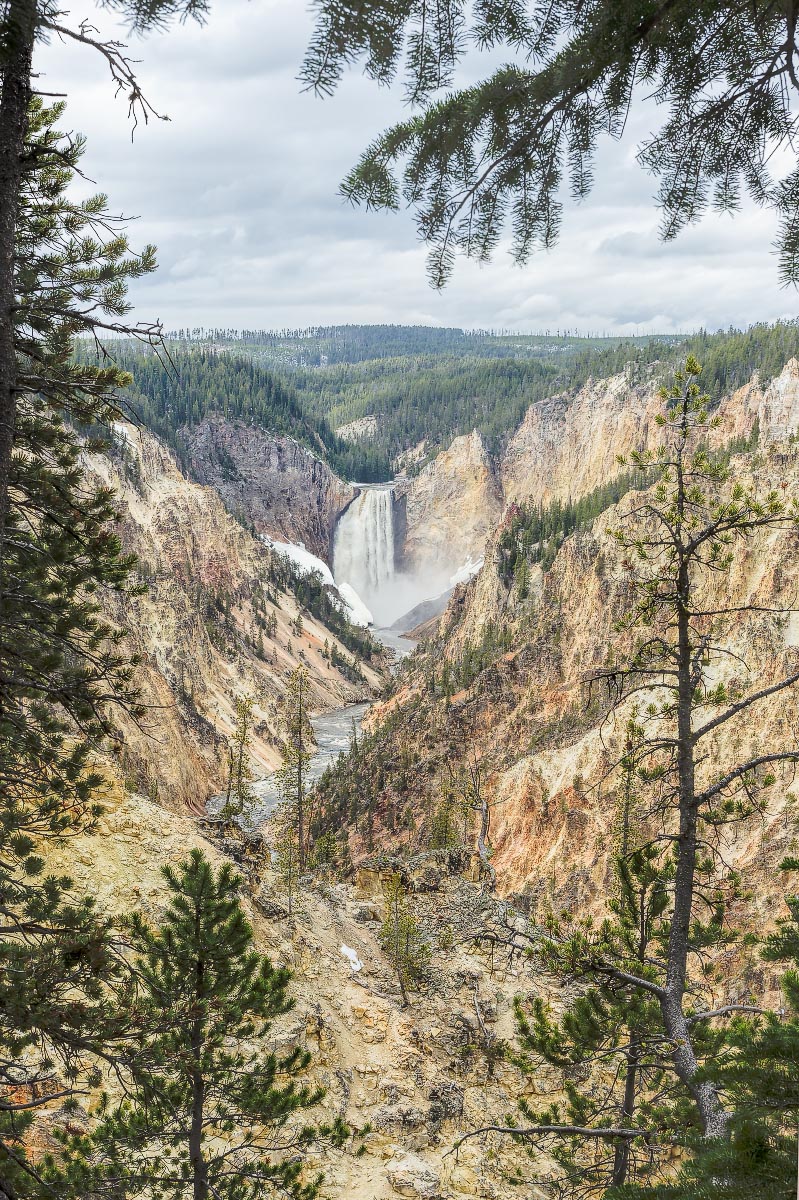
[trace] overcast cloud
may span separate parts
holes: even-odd
[[[88,49],[55,43],[38,51],[41,89],[69,94],[67,124],[89,137],[84,169],[109,196],[113,211],[139,215],[131,240],[157,243],[160,270],[132,290],[138,318],[161,318],[168,328],[200,325],[256,328],[299,327],[315,324],[388,322],[543,330],[570,329],[598,332],[637,332],[716,328],[793,315],[799,310],[797,292],[779,289],[772,245],[776,219],[748,204],[735,219],[712,215],[667,246],[658,241],[653,181],[634,164],[635,146],[657,113],[639,110],[623,145],[604,147],[597,164],[597,186],[587,203],[567,207],[559,246],[519,269],[502,248],[487,267],[460,260],[450,286],[440,295],[429,288],[412,214],[366,214],[343,203],[337,185],[370,139],[403,111],[397,98],[353,71],[333,99],[322,101],[301,92],[296,78],[311,25],[306,6],[296,0],[219,0],[207,26],[183,25],[131,45],[149,99],[171,119],[138,129],[132,146],[124,99],[116,99],[101,59]],[[71,21],[88,14],[103,32],[114,30],[108,15],[85,0],[71,5]]]

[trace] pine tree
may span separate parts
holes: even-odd
[[[666,1053],[660,1062],[682,1113],[651,1109],[651,1120],[602,1128],[560,1128],[558,1135],[618,1143],[657,1139],[660,1128],[694,1127],[713,1153],[724,1143],[735,1120],[716,1070],[724,1037],[722,1022],[748,1005],[702,1006],[705,962],[726,945],[725,901],[737,887],[717,846],[722,831],[763,813],[776,780],[775,770],[799,761],[797,745],[764,737],[752,753],[721,762],[715,752],[717,731],[724,729],[734,749],[747,722],[755,721],[765,698],[783,695],[799,684],[799,672],[774,673],[763,688],[742,681],[748,665],[737,655],[732,677],[729,668],[733,624],[738,610],[724,601],[723,588],[737,556],[759,531],[785,529],[797,522],[798,503],[771,491],[761,497],[734,477],[728,460],[712,457],[706,447],[709,430],[717,423],[697,382],[700,366],[690,355],[672,388],[664,389],[664,443],[659,451],[633,455],[635,468],[657,473],[657,484],[633,500],[616,535],[628,590],[606,666],[590,675],[590,689],[604,688],[608,716],[646,700],[638,735],[632,745],[627,741],[614,768],[634,775],[647,815],[647,838],[627,860],[636,868],[622,883],[632,912],[649,896],[659,952],[638,964],[625,935],[620,946],[613,925],[602,928],[599,937],[580,935],[563,941],[571,976],[585,980],[598,1004],[591,1013],[586,1006],[576,1048],[593,1021],[607,1051],[616,1056],[624,1041],[613,1028],[620,1014],[657,1008]],[[525,1132],[532,1139],[551,1134],[553,1121],[538,1121]],[[591,1099],[576,1089],[576,1113],[586,1101]],[[611,993],[625,1004],[609,1005]]]
[[[41,840],[67,838],[96,819],[99,777],[91,758],[113,728],[114,706],[141,715],[133,680],[135,664],[124,650],[123,633],[102,618],[101,598],[134,594],[138,588],[112,525],[115,515],[111,492],[88,481],[80,455],[97,442],[80,440],[76,425],[95,433],[119,414],[114,391],[128,379],[112,365],[78,366],[72,360],[72,339],[92,323],[124,315],[126,282],[153,269],[152,247],[135,256],[101,196],[75,203],[68,194],[83,150],[83,140],[56,131],[63,105],[46,108],[38,98],[31,101],[17,211],[14,334],[18,393],[13,456],[0,570],[0,900],[5,914],[0,944],[0,1099],[3,1115],[0,1143],[0,1190],[12,1194],[16,1177],[32,1182],[23,1144],[26,1116],[55,1090],[66,1096],[95,1075],[97,1055],[110,1056],[119,1028],[113,1005],[113,990],[123,986],[119,949],[107,927],[67,878],[46,874]]]
[[[783,177],[774,179],[774,149],[790,148],[799,72],[794,9],[759,0],[742,5],[733,0],[555,0],[542,6],[527,0],[466,4],[461,0],[398,4],[393,0],[319,0],[316,26],[303,69],[305,84],[325,96],[334,90],[348,66],[361,62],[370,78],[387,85],[402,71],[411,114],[376,138],[342,184],[341,193],[354,204],[396,211],[405,201],[415,207],[420,236],[431,245],[429,273],[435,287],[448,280],[457,251],[484,262],[496,248],[505,227],[512,225],[515,257],[523,264],[536,249],[549,249],[559,237],[566,180],[575,199],[586,197],[593,183],[593,157],[602,133],[621,139],[639,94],[656,95],[666,120],[639,148],[638,161],[659,178],[663,238],[670,239],[712,205],[734,213],[744,190],[773,209],[780,223],[777,241],[783,280],[799,280],[799,177],[790,157]],[[485,52],[494,68],[486,78],[452,87],[464,53]]]
[[[16,444],[19,399],[28,398],[37,390],[19,361],[18,266],[26,261],[26,249],[19,239],[25,224],[25,187],[37,165],[29,155],[31,137],[35,135],[29,120],[33,102],[32,65],[34,46],[38,38],[55,36],[100,53],[110,71],[114,85],[128,97],[129,109],[135,123],[157,114],[142,92],[133,64],[118,41],[103,41],[94,27],[86,24],[69,25],[68,14],[55,10],[48,0],[7,0],[0,15],[0,274],[0,547],[4,538],[12,488],[12,453]],[[208,9],[207,0],[108,0],[108,4],[127,17],[133,27],[143,31],[177,16],[201,18]],[[106,321],[104,312],[86,304],[81,314],[80,328],[91,333],[104,328],[120,333],[138,332],[149,338],[161,327],[141,326],[135,331]],[[55,321],[64,311],[56,302],[46,310]],[[72,167],[72,150],[67,151],[65,163]]]
[[[307,772],[311,757],[310,748],[313,744],[313,734],[308,713],[308,673],[304,667],[298,667],[289,677],[284,704],[285,710],[286,737],[283,754],[283,764],[277,773],[277,781],[285,811],[287,820],[292,821],[296,828],[296,869],[301,874],[305,868],[308,852]]]
[[[250,727],[253,704],[252,698],[238,696],[235,701],[236,724],[233,736],[228,744],[228,777],[225,801],[220,811],[221,818],[226,821],[231,821],[247,813],[251,808],[255,799],[250,783],[250,766],[249,759]]]
[[[798,1182],[797,1161],[797,1123],[799,1119],[799,897],[787,896],[788,916],[777,921],[777,929],[766,938],[761,951],[765,961],[787,965],[782,981],[786,1012],[762,1012],[755,1017],[737,1017],[706,1072],[727,1100],[732,1113],[728,1139],[711,1143],[685,1135],[680,1139],[690,1155],[674,1179],[653,1189],[624,1188],[607,1194],[615,1200],[635,1200],[649,1196],[654,1200],[748,1200],[796,1200]],[[799,859],[784,859],[783,870],[799,871]]]
[[[430,961],[430,948],[409,906],[400,875],[394,874],[386,884],[384,896],[385,915],[379,935],[382,948],[397,977],[404,1006],[408,1005],[408,989],[423,978]]]
[[[434,850],[439,849],[450,849],[460,844],[459,831],[457,825],[457,815],[455,797],[449,792],[445,792],[440,801],[433,815],[430,828],[430,848]]]
[[[291,803],[284,800],[278,807],[272,817],[271,822],[275,855],[275,865],[279,886],[286,898],[288,917],[293,917],[297,908],[297,896],[300,874],[296,813]]]
[[[67,1140],[71,1162],[54,1176],[83,1197],[155,1196],[170,1200],[252,1200],[271,1194],[309,1200],[318,1194],[320,1179],[303,1178],[302,1149],[324,1137],[339,1145],[347,1131],[341,1123],[315,1128],[292,1120],[319,1102],[323,1092],[300,1082],[311,1057],[299,1047],[282,1054],[253,1047],[267,1037],[272,1021],[292,1008],[289,970],[275,967],[252,947],[253,935],[240,904],[241,880],[226,863],[215,872],[200,850],[193,850],[186,863],[163,870],[170,898],[161,927],[153,930],[137,913],[130,920],[130,938],[137,955],[133,970],[140,982],[139,1013],[146,1029],[130,1062],[126,1098],[115,1110],[105,1113],[93,1135]]]

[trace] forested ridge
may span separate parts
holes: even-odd
[[[342,478],[356,478],[370,483],[391,477],[387,455],[376,447],[351,445],[333,433],[325,416],[317,416],[302,403],[291,382],[246,357],[200,348],[186,349],[174,348],[168,353],[157,354],[134,343],[115,342],[108,347],[115,361],[131,372],[132,380],[124,395],[131,414],[160,437],[175,451],[180,462],[184,463],[184,446],[180,430],[194,426],[212,414],[257,426],[273,434],[291,437],[325,459]],[[79,360],[94,359],[93,348],[77,346]]]
[[[313,326],[302,329],[267,330],[207,329],[178,329],[167,335],[170,341],[245,350],[250,355],[266,361],[272,360],[295,366],[322,366],[420,355],[498,358],[544,358],[578,350],[608,348],[622,342],[629,344],[646,343],[650,337],[594,336],[564,331],[534,333],[405,325],[368,325]],[[678,335],[662,335],[655,339],[667,345],[680,340]]]
[[[602,379],[627,371],[631,385],[666,376],[686,354],[695,354],[703,361],[703,381],[713,402],[747,382],[756,371],[766,383],[799,351],[799,322],[785,321],[739,330],[625,339],[500,334],[395,326],[359,326],[286,332],[178,331],[169,344],[169,353],[159,356],[135,343],[114,343],[113,357],[134,376],[127,397],[133,413],[183,457],[181,431],[213,413],[260,426],[273,434],[291,436],[326,460],[341,477],[366,482],[384,481],[393,475],[398,455],[424,441],[427,459],[457,436],[478,430],[491,453],[499,453],[531,404],[576,391],[590,379]],[[339,437],[335,430],[366,415],[375,417],[375,431],[352,442]]]

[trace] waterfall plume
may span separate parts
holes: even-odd
[[[383,619],[395,576],[394,547],[393,490],[389,487],[365,487],[348,508],[337,525],[334,546],[334,576],[338,584],[349,584],[372,612],[379,623]]]

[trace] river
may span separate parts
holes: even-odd
[[[354,729],[359,733],[366,713],[371,706],[370,702],[348,705],[311,718],[316,744],[306,775],[306,780],[309,787],[317,783],[326,769],[336,761],[340,754],[348,750]],[[254,829],[265,820],[281,800],[274,773],[252,783],[251,787],[256,799],[256,804],[248,815],[247,824]],[[397,662],[415,648],[415,642],[388,629],[373,629],[374,637],[395,653]]]

